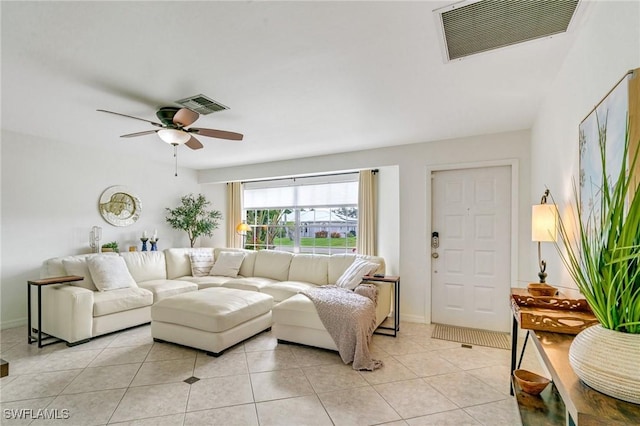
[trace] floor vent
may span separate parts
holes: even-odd
[[[445,46],[445,53],[448,60],[458,59],[475,54],[566,32],[578,6],[579,0],[501,0],[467,0],[434,11],[440,23],[439,27]]]
[[[224,110],[229,109],[228,107],[214,100],[209,98],[204,95],[200,94],[176,101],[176,103],[185,107],[202,115],[206,115],[212,113]]]

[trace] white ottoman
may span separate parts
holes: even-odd
[[[155,341],[165,341],[205,350],[209,355],[218,356],[226,349],[246,339],[271,327],[271,310],[273,306],[273,297],[262,293],[219,287],[215,287],[173,296],[160,300],[151,307],[151,332]]]

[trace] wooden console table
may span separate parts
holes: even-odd
[[[579,380],[569,363],[568,352],[575,335],[544,331],[527,330],[553,380],[553,386],[549,386],[540,396],[524,395],[516,386],[512,387],[516,394],[523,424],[530,425],[563,424],[585,426],[607,425],[618,426],[640,425],[640,405],[630,403],[607,396],[589,387]],[[516,368],[517,337],[518,331],[518,316],[513,314],[511,371]]]

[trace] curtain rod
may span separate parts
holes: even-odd
[[[295,182],[295,179],[323,177],[327,176],[331,176],[350,175],[359,173],[357,170],[352,172],[342,172],[325,174],[309,175],[294,177],[288,177],[269,179],[262,179],[247,181],[241,181],[242,184],[252,182],[259,182],[276,181],[293,179]],[[377,169],[371,169],[372,173],[376,174],[380,171]]]

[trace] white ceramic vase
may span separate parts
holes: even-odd
[[[640,405],[640,334],[633,334],[614,331],[606,329],[599,324],[584,330],[577,335],[571,345],[569,353],[569,361],[576,375],[586,384],[596,390],[612,397]]]

